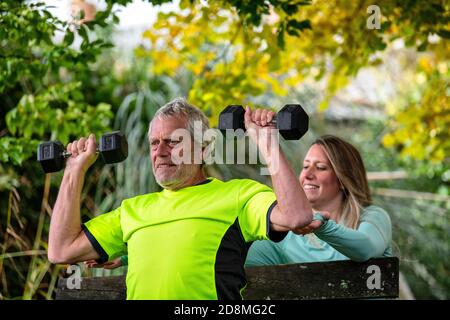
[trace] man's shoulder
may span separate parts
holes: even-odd
[[[210,179],[212,183],[209,183],[210,186],[214,185],[217,187],[228,187],[239,186],[241,185],[251,183],[256,181],[249,179],[241,179],[235,178],[227,180],[223,180],[213,177],[211,177],[207,179]]]
[[[160,196],[161,192],[160,191],[158,192],[153,192],[135,196],[130,198],[124,199],[122,202],[122,206],[125,205],[139,205],[147,203],[156,199]]]
[[[258,181],[246,178],[238,179],[240,178],[234,178],[236,179],[231,179],[227,181],[221,181],[223,184],[231,186],[249,186],[256,185],[260,185],[263,183],[258,182]]]

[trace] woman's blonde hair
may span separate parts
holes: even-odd
[[[359,223],[361,208],[371,205],[372,201],[365,168],[363,161],[359,152],[354,146],[340,138],[332,135],[325,135],[316,139],[313,143],[322,146],[328,158],[340,184],[341,190],[343,193],[343,204],[341,208],[339,224],[340,222],[350,228],[356,229]]]

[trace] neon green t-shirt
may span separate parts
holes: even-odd
[[[128,252],[127,299],[241,299],[241,291],[246,284],[244,264],[249,246],[255,240],[272,238],[275,242],[281,240],[286,234],[270,232],[270,214],[277,201],[275,195],[269,187],[251,180],[234,180],[223,182],[212,177],[203,183],[175,191],[165,190],[124,200],[119,208],[90,220],[83,227],[89,239],[104,261],[113,259]]]

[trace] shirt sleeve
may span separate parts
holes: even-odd
[[[283,250],[279,249],[279,244],[271,241],[264,240],[262,241],[256,241],[251,245],[246,258],[245,267],[249,267],[269,265],[275,265],[282,264],[286,263],[282,255]]]
[[[365,261],[374,257],[381,257],[390,245],[391,241],[391,222],[388,214],[380,208],[376,208],[372,206],[365,211],[360,220],[360,224],[356,230],[346,227],[331,220],[325,221],[323,225],[315,232],[316,236],[329,244],[341,253],[353,260],[358,261]]]
[[[90,220],[83,225],[83,229],[89,240],[100,256],[98,262],[102,263],[120,256],[127,252],[126,244],[123,240],[123,235],[120,220],[120,207],[110,212],[100,215]]]
[[[258,240],[270,239],[273,241],[281,241],[288,232],[274,232],[270,227],[270,215],[274,206],[276,205],[276,197],[273,191],[267,186],[252,180],[243,180],[239,190],[238,201],[238,207],[239,213],[238,217],[240,226],[245,240],[247,242]]]

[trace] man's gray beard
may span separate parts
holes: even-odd
[[[165,180],[160,180],[157,176],[155,172],[155,170],[153,170],[153,172],[155,179],[156,183],[160,186],[165,189],[172,189],[177,186],[181,184],[181,182],[182,182],[180,177],[169,180],[163,181]]]

